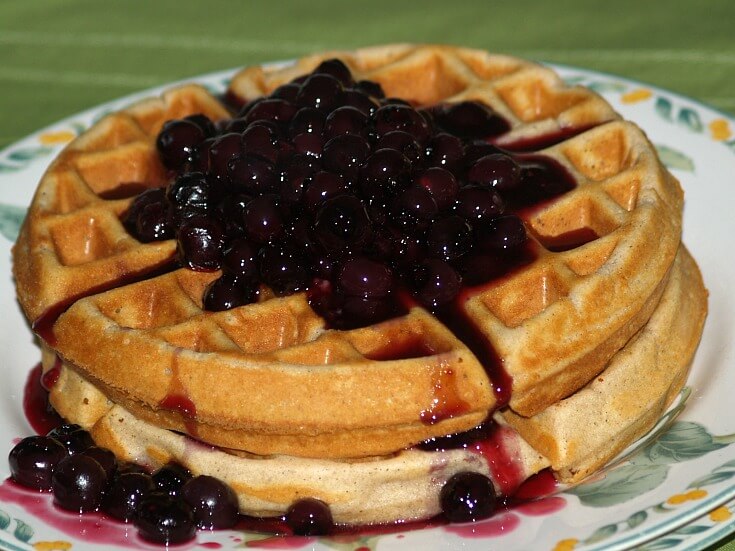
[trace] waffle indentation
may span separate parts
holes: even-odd
[[[239,348],[212,320],[205,317],[198,317],[186,322],[156,330],[155,334],[173,346],[198,352],[212,353],[217,352],[240,352]]]
[[[53,213],[66,214],[78,210],[91,203],[97,200],[96,196],[86,185],[81,179],[76,171],[72,170],[58,172],[47,177],[54,180],[56,188],[56,192],[53,203],[48,210]]]
[[[607,179],[624,171],[632,165],[635,159],[631,157],[631,149],[625,129],[619,125],[614,125],[607,128],[605,132],[594,131],[587,133],[584,147],[579,147],[578,143],[574,143],[562,148],[564,154],[584,177],[592,181],[597,182]]]
[[[149,329],[179,324],[195,316],[201,312],[200,307],[183,291],[176,278],[169,275],[155,278],[117,289],[104,294],[96,299],[97,306],[102,314],[113,321],[121,327],[135,329]]]
[[[75,157],[74,164],[87,185],[97,194],[102,194],[118,187],[122,184],[140,182],[153,186],[165,184],[165,173],[154,148],[146,144],[136,142],[124,145],[113,151],[81,153]]]
[[[245,353],[265,353],[299,345],[312,340],[318,335],[323,326],[323,321],[311,309],[302,295],[296,295],[288,297],[271,299],[245,308],[238,308],[215,315],[218,325],[237,346]]]
[[[118,232],[110,232],[111,213],[103,211],[88,211],[61,219],[52,225],[50,233],[61,264],[65,266],[74,266],[87,263],[114,255],[124,248],[126,240],[120,240]]]
[[[515,278],[512,285],[499,285],[482,294],[482,301],[492,314],[506,326],[512,328],[520,326],[523,322],[537,315],[546,309],[552,304],[569,293],[570,287],[569,281],[551,267],[546,267],[540,270],[528,270]]]
[[[497,82],[496,89],[499,95],[521,121],[528,123],[553,117],[588,98],[588,92],[580,89],[553,90],[552,86],[557,83],[547,75],[540,74],[530,78],[524,71]]]
[[[624,219],[619,212],[619,207],[605,196],[590,190],[590,193],[580,192],[582,196],[573,201],[561,201],[551,208],[547,209],[531,220],[529,224],[531,231],[542,246],[553,252],[561,252],[579,247],[612,233],[623,223]]]

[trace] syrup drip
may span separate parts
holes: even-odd
[[[484,368],[493,386],[493,390],[497,403],[498,408],[502,407],[509,402],[513,380],[504,368],[503,363],[491,343],[476,324],[468,317],[462,305],[472,296],[476,295],[476,290],[469,288],[462,291],[457,299],[450,307],[435,313],[440,321],[453,332],[455,336],[467,346]]]
[[[182,349],[176,349],[173,355],[171,368],[172,374],[166,396],[159,403],[159,408],[178,412],[181,416],[184,422],[188,434],[196,438],[198,434],[196,419],[197,410],[195,404],[188,396],[179,375],[179,355]]]
[[[122,276],[89,288],[82,292],[72,296],[51,306],[32,323],[32,330],[52,348],[56,346],[57,340],[53,330],[55,324],[59,317],[78,301],[84,298],[123,286],[132,284],[171,272],[179,267],[175,254],[155,266],[150,266],[138,271],[128,273]]]
[[[430,439],[418,445],[417,448],[427,451],[443,451],[453,449],[467,449],[481,456],[486,462],[494,480],[499,485],[502,495],[508,496],[513,494],[519,487],[522,481],[522,473],[509,454],[503,441],[512,429],[500,426],[489,417],[486,421],[474,428],[464,432]]]
[[[62,363],[60,357],[56,354],[54,364],[51,369],[50,369],[41,376],[40,383],[43,388],[47,391],[50,392],[54,385],[57,383],[61,373],[61,367]]]
[[[477,441],[470,449],[474,450],[485,459],[491,471],[493,480],[497,483],[503,495],[510,495],[518,488],[522,481],[522,472],[512,456],[508,452],[507,448],[504,444],[504,440],[506,436],[512,429],[496,425],[496,429],[492,432],[488,438]]]
[[[452,369],[440,364],[439,366],[435,367],[433,375],[434,381],[433,388],[434,396],[428,409],[424,410],[420,413],[420,418],[423,424],[432,425],[449,418],[465,413],[471,409],[471,405],[461,399],[457,393],[455,377]]]
[[[37,434],[44,435],[63,424],[63,419],[53,410],[48,401],[48,391],[42,385],[42,367],[40,363],[31,370],[24,386],[23,401],[23,409],[25,416],[32,428]]]

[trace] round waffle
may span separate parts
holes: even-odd
[[[648,323],[612,359],[604,371],[589,385],[534,417],[525,419],[507,410],[495,414],[497,428],[483,444],[472,443],[463,448],[431,451],[412,449],[385,456],[353,460],[308,459],[281,455],[259,456],[206,446],[188,437],[145,422],[108,398],[66,361],[60,367],[54,350],[44,349],[44,370],[60,369],[58,380],[51,390],[50,401],[64,417],[89,429],[97,443],[114,451],[118,457],[155,469],[174,460],[197,474],[210,474],[224,480],[237,492],[242,513],[259,516],[281,516],[292,503],[304,497],[315,497],[329,504],[336,522],[352,524],[378,523],[425,518],[441,513],[438,497],[442,485],[457,472],[474,471],[490,477],[498,493],[510,494],[525,478],[550,465],[558,479],[573,483],[599,468],[652,427],[682,387],[704,323],[707,296],[698,269],[688,251],[681,248],[660,301]]]
[[[47,343],[109,397],[149,423],[187,433],[211,444],[261,454],[285,454],[308,457],[360,457],[393,452],[432,437],[468,429],[480,423],[497,404],[492,381],[467,347],[430,314],[417,306],[404,316],[374,326],[348,331],[328,330],[301,294],[266,300],[219,314],[202,311],[202,291],[218,275],[180,269],[156,276],[175,254],[174,240],[142,244],[126,233],[119,216],[130,206],[131,182],[160,187],[166,178],[155,150],[154,138],[165,120],[201,112],[216,120],[228,116],[224,108],[200,87],[186,85],[107,117],[69,145],[44,175],[13,253],[19,302]],[[566,86],[552,71],[524,61],[460,48],[402,45],[315,56],[285,68],[248,68],[233,79],[229,96],[248,99],[267,92],[335,54],[343,58],[356,77],[378,81],[389,94],[422,103],[479,99],[509,120],[512,129],[498,141],[502,146],[571,131],[572,137],[542,151],[572,173],[578,186],[554,202],[525,213],[525,223],[535,242],[538,259],[515,274],[464,295],[463,312],[494,347],[512,381],[510,407],[522,416],[534,415],[588,383],[646,321],[658,302],[679,244],[682,198],[678,183],[661,165],[651,144],[633,124],[622,122],[600,97],[584,88]],[[596,238],[571,250],[555,253],[550,243],[575,231],[593,231]],[[440,410],[452,412],[435,423],[423,423],[426,414]],[[422,350],[411,358],[385,352],[405,348]]]

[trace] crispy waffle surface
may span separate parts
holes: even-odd
[[[51,389],[51,403],[66,418],[88,428],[98,444],[113,450],[118,457],[156,469],[170,461],[178,462],[197,474],[209,474],[225,480],[237,493],[242,513],[259,516],[282,515],[293,501],[313,496],[329,504],[336,522],[351,524],[377,523],[426,518],[440,513],[438,494],[443,484],[457,472],[477,471],[489,477],[500,495],[512,492],[522,480],[549,466],[561,481],[573,483],[596,471],[636,439],[651,429],[681,389],[700,338],[707,310],[707,296],[698,267],[684,247],[680,248],[662,297],[648,323],[617,353],[599,376],[573,395],[532,418],[523,418],[507,410],[494,414],[497,427],[487,445],[432,451],[410,449],[383,456],[356,460],[314,459],[282,455],[260,456],[206,446],[186,436],[142,420],[108,398],[67,362],[61,363],[58,381]],[[56,352],[45,347],[43,358],[44,370],[59,369]]]
[[[180,270],[154,275],[175,256],[175,241],[141,244],[126,232],[120,220],[133,198],[124,194],[127,184],[166,185],[166,174],[156,155],[155,138],[165,120],[202,112],[215,121],[230,116],[202,87],[187,85],[108,116],[70,144],[52,164],[41,181],[13,252],[18,301],[36,328],[61,312],[45,342],[81,379],[146,427],[174,430],[220,448],[265,456],[347,460],[393,454],[423,440],[475,427],[498,405],[491,380],[469,349],[435,318],[418,306],[402,317],[369,327],[346,331],[330,330],[309,307],[304,294],[273,298],[265,291],[260,302],[219,313],[202,311],[202,290],[220,274]],[[465,297],[463,312],[493,345],[512,381],[510,421],[532,418],[591,382],[649,319],[668,283],[680,241],[682,196],[679,185],[660,163],[651,144],[635,125],[620,120],[607,103],[588,89],[566,86],[551,70],[513,58],[453,47],[397,45],[346,52],[331,52],[303,59],[287,67],[248,68],[233,78],[230,95],[251,100],[310,70],[325,58],[341,57],[359,79],[377,80],[388,94],[421,104],[477,99],[488,104],[512,124],[500,145],[576,129],[591,128],[542,151],[569,170],[579,186],[551,203],[524,214],[524,219],[537,251],[536,260],[513,275],[491,283]],[[543,245],[576,230],[593,230],[597,239],[569,251],[553,252]],[[385,350],[420,341],[422,357],[385,360]],[[438,413],[439,423],[424,423],[427,414]],[[536,440],[553,439],[553,427]],[[661,394],[647,397],[651,404],[661,402]]]

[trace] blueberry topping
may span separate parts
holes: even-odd
[[[147,190],[134,200],[121,218],[127,230],[142,242],[176,238],[179,263],[194,270],[223,270],[206,288],[201,299],[205,310],[222,311],[254,302],[262,285],[280,295],[305,290],[312,306],[332,327],[356,327],[405,312],[405,293],[436,313],[456,299],[462,286],[485,282],[529,261],[533,255],[518,210],[568,191],[575,184],[561,165],[538,154],[508,152],[488,142],[510,129],[510,124],[482,102],[473,100],[418,107],[399,97],[386,97],[379,83],[354,79],[344,61],[329,58],[309,73],[277,87],[270,95],[247,102],[233,119],[213,122],[201,114],[166,122],[157,141],[162,164],[169,169],[170,181],[166,188]]]

